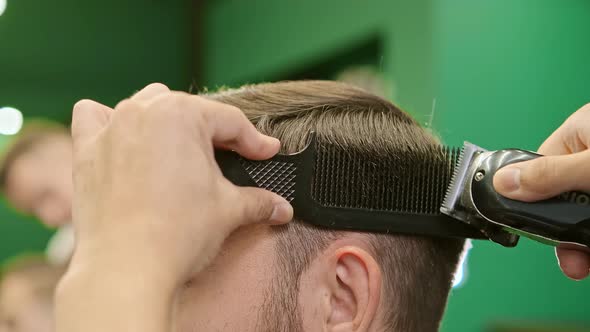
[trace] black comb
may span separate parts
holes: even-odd
[[[275,192],[289,201],[294,207],[295,218],[317,226],[338,230],[347,230],[383,233],[398,233],[442,237],[473,238],[486,238],[480,231],[469,225],[440,213],[440,208],[459,156],[460,149],[441,147],[427,159],[405,158],[404,154],[414,153],[409,151],[385,158],[373,154],[353,151],[334,144],[318,143],[315,134],[311,134],[310,142],[304,150],[290,155],[277,155],[269,160],[259,161],[248,160],[231,151],[215,150],[216,159],[225,177],[236,185],[259,187]]]

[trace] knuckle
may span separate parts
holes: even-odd
[[[73,111],[74,113],[79,112],[83,110],[93,106],[94,104],[94,102],[92,100],[88,99],[82,99],[75,103],[73,107]]]
[[[192,95],[188,95],[187,100],[191,105],[191,114],[192,120],[195,124],[200,125],[205,125],[211,120],[211,116],[213,116],[209,110],[209,107],[207,107],[208,100],[200,96]]]
[[[159,82],[155,82],[148,85],[147,85],[145,89],[149,89],[155,91],[157,91],[166,92],[171,90],[164,84]]]
[[[228,105],[226,104],[227,109],[231,112],[239,115],[245,117],[245,114],[237,107],[233,105]]]
[[[124,99],[115,106],[115,110],[117,113],[124,112],[136,111],[141,109],[142,105],[139,103],[131,99]]]
[[[199,98],[195,99],[189,94],[182,92],[175,92],[173,95],[175,99],[178,110],[185,114],[198,113],[200,112],[195,112],[196,109],[197,111],[200,107]]]
[[[210,101],[203,97],[198,95],[194,95],[185,93],[181,93],[184,95],[188,97],[193,100],[196,104],[203,104]]]
[[[183,112],[186,107],[186,99],[184,95],[177,93],[166,93],[168,94],[163,94],[156,97],[152,100],[148,107],[149,110],[153,111],[158,112],[162,111],[168,114]]]
[[[572,124],[580,124],[580,122],[586,121],[590,120],[590,103],[588,103],[573,113],[568,119]]]
[[[271,204],[266,201],[264,201],[261,199],[259,204],[258,205],[257,212],[255,215],[257,218],[257,220],[266,220],[270,219],[271,215],[272,215],[273,207]]]
[[[86,113],[90,109],[95,106],[95,102],[88,99],[84,99],[77,102],[73,107],[72,114],[72,118],[71,129],[75,132],[81,124],[80,123],[85,119]]]
[[[539,158],[532,164],[524,174],[521,179],[521,183],[523,187],[527,188],[534,191],[540,191],[540,193],[547,190],[551,185],[553,179],[557,178],[559,174],[557,165],[552,159],[546,158]]]
[[[176,102],[174,98],[171,94],[161,94],[151,99],[149,103],[147,105],[147,109],[154,111],[155,110],[170,109],[174,108],[175,102]]]
[[[229,105],[229,108],[228,108],[230,112],[236,115],[236,118],[240,119],[242,121],[246,124],[250,125],[251,124],[250,121],[243,111],[239,108],[235,106],[231,105]]]
[[[250,207],[246,207],[250,211],[249,216],[254,221],[258,221],[267,220],[271,217],[273,210],[273,205],[268,201],[270,200],[265,199],[264,195],[256,195],[256,197],[251,200]]]
[[[205,129],[209,126],[207,126],[208,119],[206,115],[201,112],[193,112],[195,113],[190,116],[191,125],[193,125],[197,128]]]
[[[193,95],[182,93],[182,97],[183,95],[186,99],[188,103],[189,102],[196,113],[203,113],[203,111],[207,109],[207,106],[206,106],[209,101],[202,97],[201,96]]]
[[[98,103],[88,99],[84,99],[77,102],[73,107],[72,113],[71,130],[72,135],[74,138],[79,134],[83,134],[83,129],[88,120],[89,113],[96,109]]]
[[[206,112],[201,112],[200,99],[186,93],[178,92],[164,94],[154,99],[149,105],[148,110],[152,113],[154,118],[165,123],[173,124],[178,127],[197,132],[203,132],[207,127],[208,120]]]

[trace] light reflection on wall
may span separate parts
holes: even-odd
[[[468,274],[468,259],[469,253],[473,246],[472,241],[468,239],[465,243],[464,249],[461,255],[457,270],[454,277],[452,287],[457,288],[461,287],[466,281]]]
[[[5,12],[7,5],[7,0],[0,0],[0,16]]]
[[[13,135],[19,132],[22,126],[23,122],[23,117],[21,112],[15,108],[11,107],[2,107],[0,110],[0,135]]]

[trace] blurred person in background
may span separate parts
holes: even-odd
[[[61,124],[43,120],[28,121],[19,134],[14,137],[0,157],[0,189],[10,203],[19,211],[35,216],[47,227],[58,229],[47,248],[47,256],[51,263],[58,264],[63,264],[68,261],[73,250],[74,242],[73,231],[69,225],[71,220],[72,182],[71,176],[72,170],[72,144],[69,130]]]
[[[48,263],[44,257],[29,256],[16,258],[4,266],[0,278],[0,332],[52,332],[54,323],[53,314],[53,299],[56,287],[65,269]]]

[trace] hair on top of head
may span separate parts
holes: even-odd
[[[355,150],[378,157],[403,156],[404,167],[412,167],[412,163],[426,158],[434,163],[445,162],[445,158],[435,156],[441,153],[440,144],[437,139],[423,128],[407,114],[388,101],[348,84],[329,81],[294,81],[252,85],[205,95],[205,97],[235,106],[242,110],[260,132],[278,138],[281,142],[281,152],[286,153],[298,152],[305,147],[309,133],[313,131],[320,143],[336,144],[346,149]],[[383,328],[397,331],[420,332],[437,331],[445,308],[455,269],[465,240],[401,235],[367,234],[366,236],[383,271],[384,276],[382,308]],[[278,238],[278,258],[277,263],[287,279],[283,284],[299,286],[299,277],[318,253],[325,249],[334,239],[345,236],[346,232],[323,229],[298,222],[272,229]],[[276,310],[290,310],[297,313],[296,298],[278,305]]]
[[[69,135],[69,131],[67,127],[59,123],[43,119],[33,119],[27,121],[19,133],[9,139],[8,143],[0,150],[0,190],[3,190],[6,185],[7,177],[11,167],[16,160],[23,155],[33,150],[38,144],[43,142],[52,137],[65,135]]]

